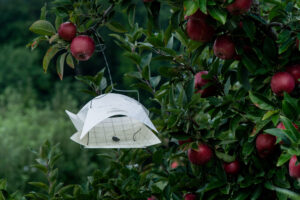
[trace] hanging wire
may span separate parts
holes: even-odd
[[[121,92],[130,93],[136,93],[138,98],[138,102],[140,102],[140,99],[138,90],[122,90],[114,88],[114,86],[110,69],[105,53],[105,51],[106,47],[104,43],[103,45],[99,39],[100,38],[101,38],[100,34],[94,29],[96,28],[92,28],[92,30],[93,30],[97,40],[97,44],[96,47],[100,50],[96,50],[96,52],[100,52],[104,58],[105,63],[108,73],[110,81],[111,87],[112,88],[111,91]]]

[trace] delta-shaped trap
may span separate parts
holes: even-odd
[[[71,138],[73,141],[82,145],[86,148],[145,148],[145,147],[161,143],[157,136],[152,131],[159,133],[149,118],[149,111],[144,106],[134,99],[124,95],[112,93],[108,93],[96,97],[90,101],[76,114],[66,111],[77,131]]]

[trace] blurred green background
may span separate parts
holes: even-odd
[[[8,190],[26,192],[31,190],[28,181],[36,181],[42,178],[30,166],[35,158],[29,149],[36,149],[47,139],[54,143],[60,143],[60,148],[63,153],[63,157],[59,162],[59,175],[65,183],[82,183],[86,181],[86,177],[92,174],[93,169],[105,167],[104,163],[98,157],[99,150],[87,150],[72,142],[69,138],[75,130],[71,122],[67,117],[64,110],[69,110],[76,113],[91,97],[79,91],[86,87],[74,79],[74,75],[93,75],[105,66],[100,55],[94,55],[90,61],[77,64],[77,70],[66,68],[64,80],[60,81],[57,75],[54,65],[50,66],[48,72],[44,73],[42,67],[42,59],[48,45],[43,45],[32,51],[25,46],[35,37],[28,29],[31,24],[40,17],[40,9],[46,1],[38,0],[0,0],[0,73],[0,177],[8,180]],[[106,52],[111,68],[114,80],[118,80],[117,88],[128,89],[131,80],[123,78],[123,74],[135,68],[122,54],[122,50],[105,36],[106,30],[100,30],[106,40]],[[138,15],[142,16],[145,9],[141,1],[136,1],[139,5]],[[142,24],[146,19],[140,16],[139,20]],[[121,16],[115,16],[121,20],[127,20]]]

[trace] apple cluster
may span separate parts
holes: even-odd
[[[186,31],[189,38],[195,41],[204,42],[208,42],[212,40],[215,34],[215,30],[213,26],[210,25],[208,21],[210,16],[203,13],[198,9],[193,15],[189,16],[185,16],[186,21],[187,19]],[[239,59],[235,49],[235,45],[230,35],[222,35],[218,36],[214,42],[213,49],[215,55],[221,59],[225,60],[234,59]],[[216,88],[214,77],[212,80],[204,77],[210,72],[206,71],[199,71],[195,76],[195,86],[196,92],[201,94],[201,97],[209,97],[215,95],[217,91],[217,86]],[[227,6],[227,10],[233,15],[239,15],[244,13],[248,11],[252,4],[252,0],[235,0],[233,3]]]
[[[208,42],[213,40],[216,30],[208,23],[210,16],[203,13],[198,9],[192,16],[185,16],[185,20],[187,20],[186,29],[187,34],[191,40],[202,42]],[[282,96],[284,92],[291,93],[300,82],[300,64],[295,64],[290,66],[286,67],[286,71],[276,73],[271,80],[271,88],[274,93],[279,96]],[[236,59],[236,60],[240,59],[236,52],[235,45],[230,35],[224,33],[223,35],[217,36],[213,44],[213,51],[215,56],[223,60]],[[196,93],[200,93],[202,98],[209,97],[215,95],[217,91],[214,78],[208,77],[209,71],[200,71],[194,75]],[[190,162],[195,165],[204,165],[211,160],[213,153],[212,149],[206,144],[202,143],[198,145],[198,149],[188,149],[188,157]],[[265,158],[271,154],[276,147],[276,137],[272,135],[262,133],[257,136],[256,141],[256,149],[260,158]],[[235,0],[233,3],[227,6],[227,10],[233,15],[240,15],[248,11],[252,4],[252,0]],[[240,168],[240,162],[237,160],[229,163],[224,162],[223,165],[224,171],[229,175],[238,175]],[[296,165],[297,158],[295,155],[290,159],[289,168],[289,173],[291,177],[300,178],[300,165]],[[186,143],[192,142],[192,139],[179,141],[179,145]],[[187,194],[184,199],[194,199],[193,194]],[[283,123],[279,123],[276,128],[285,129]],[[173,164],[172,169],[176,168],[178,165]],[[243,23],[240,23],[239,27],[243,27]],[[297,39],[297,46],[299,46],[299,40]],[[298,129],[297,125],[294,124],[295,128]]]
[[[188,36],[193,40],[203,42],[209,42],[213,38],[215,33],[215,29],[207,22],[210,17],[199,10],[197,10],[193,15],[184,17],[188,20],[186,27],[186,31]],[[235,45],[230,36],[228,35],[222,35],[218,36],[214,42],[213,48],[215,56],[216,56],[224,60],[235,59],[239,59],[236,53],[235,49]],[[239,15],[244,13],[248,11],[252,4],[252,0],[235,0],[233,3],[227,6],[227,10],[233,15]]]
[[[95,49],[95,45],[94,40],[90,37],[86,35],[78,35],[77,37],[77,30],[76,25],[70,22],[66,22],[61,24],[58,30],[58,34],[60,37],[66,41],[71,42],[70,49],[72,54],[77,60],[81,61],[85,61],[89,59],[93,54]]]

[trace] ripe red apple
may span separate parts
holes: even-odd
[[[213,96],[216,92],[216,87],[213,85],[211,85],[207,87],[204,87],[208,84],[210,84],[214,81],[207,79],[206,79],[202,76],[208,74],[208,71],[201,71],[196,74],[194,80],[195,78],[195,86],[196,92],[201,94],[201,97],[206,97]]]
[[[243,23],[244,22],[240,21],[238,26],[240,26],[238,27],[242,29],[243,27]]]
[[[252,4],[252,0],[235,0],[233,3],[227,6],[227,10],[232,14],[234,15],[238,15],[242,14],[246,12],[250,9]]]
[[[198,150],[190,149],[188,151],[188,157],[191,163],[195,164],[196,165],[203,165],[210,161],[210,160],[212,156],[212,150],[205,144],[202,144],[198,145]]]
[[[180,140],[178,141],[179,145],[181,145],[187,143],[193,142],[192,138],[190,138],[186,140]]]
[[[178,167],[179,165],[180,164],[176,161],[175,161],[171,163],[171,169],[174,169]]]
[[[185,194],[184,199],[185,200],[196,200],[196,195],[195,195],[191,193],[187,193],[189,194]]]
[[[152,196],[147,198],[147,200],[157,200],[157,198],[156,197],[152,195]]]
[[[300,64],[296,64],[294,65],[288,66],[286,69],[287,72],[291,74],[294,78],[296,83],[300,84],[298,83],[300,83],[299,78],[300,80]]]
[[[279,72],[274,75],[273,76],[271,80],[271,88],[273,92],[277,95],[282,96],[283,94],[283,92],[291,93],[294,90],[295,86],[295,81],[292,75],[287,72]]]
[[[229,36],[224,35],[219,37],[215,40],[213,48],[215,56],[219,57],[220,58],[225,60],[232,59],[233,59],[236,54],[235,49],[235,45]]]
[[[67,41],[72,41],[72,39],[76,37],[77,28],[76,27],[73,23],[69,22],[64,22],[66,23],[63,23],[59,26],[58,33],[61,38]]]
[[[290,176],[296,178],[300,178],[300,164],[297,164],[296,166],[297,159],[296,155],[293,155],[289,162],[289,172]]]
[[[237,161],[234,161],[230,163],[224,163],[223,166],[226,173],[230,175],[234,175],[238,174],[239,170],[240,170],[240,166],[239,161],[235,160]]]
[[[72,40],[70,48],[72,54],[77,60],[84,61],[88,60],[92,55],[93,54],[95,49],[95,45],[93,39],[90,37],[86,35],[79,35]]]
[[[276,138],[275,136],[268,134],[260,134],[256,139],[256,148],[260,157],[263,158],[267,157],[275,148]]]
[[[184,164],[180,161],[173,161],[171,164],[171,169],[175,169],[180,166],[184,166]]]
[[[191,16],[187,17],[188,19],[186,30],[188,35],[191,39],[196,41],[207,42],[211,40],[214,34],[214,28],[212,27],[207,23],[206,22],[206,18],[207,16],[200,11],[198,10],[196,13]]]

